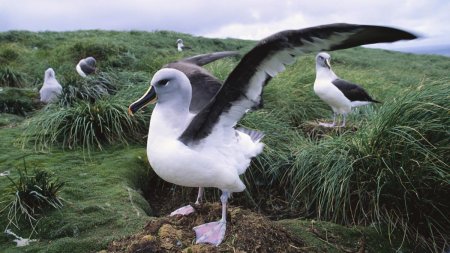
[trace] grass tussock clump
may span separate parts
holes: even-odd
[[[39,217],[45,214],[46,210],[53,209],[59,209],[63,207],[62,199],[58,196],[65,183],[54,177],[54,175],[47,171],[40,169],[35,170],[33,173],[28,173],[24,160],[24,169],[17,169],[18,175],[18,179],[16,181],[8,175],[6,176],[11,182],[10,187],[2,193],[3,202],[7,202],[4,208],[0,210],[0,213],[5,213],[9,222],[7,228],[11,225],[14,225],[18,229],[23,219],[33,230]]]
[[[449,245],[450,218],[448,214],[450,207],[448,200],[450,193],[450,172],[448,150],[450,123],[448,103],[450,92],[447,83],[431,84],[409,92],[401,98],[384,105],[356,134],[348,134],[325,140],[314,146],[298,150],[294,167],[287,176],[292,186],[293,197],[309,207],[310,214],[324,219],[342,223],[375,224],[384,231],[396,232],[403,231],[404,239],[417,246],[417,250],[426,248],[433,251],[438,251]]]
[[[11,68],[7,67],[1,67],[0,70],[0,86],[3,87],[10,87],[23,88],[25,85],[25,79],[23,74]]]
[[[38,93],[34,90],[30,89],[16,88],[9,87],[1,88],[0,86],[0,112],[14,114],[24,116],[31,112],[39,107]]]
[[[60,144],[62,148],[69,148],[80,147],[85,148],[89,151],[93,148],[97,148],[101,149],[104,144],[121,143],[126,143],[131,140],[139,141],[147,130],[145,126],[148,121],[143,115],[134,117],[128,115],[126,106],[119,102],[109,99],[101,99],[93,103],[80,100],[75,103],[70,107],[61,108],[56,105],[52,105],[48,107],[41,113],[30,119],[24,134],[24,145],[30,140],[35,143],[36,148],[48,148],[55,144]]]
[[[89,76],[85,78],[79,78],[79,76],[70,76],[66,78],[60,98],[59,103],[62,106],[70,106],[79,100],[94,102],[99,99],[105,96],[112,95],[116,93],[118,89],[117,78],[112,74],[106,72],[102,72],[94,76]]]

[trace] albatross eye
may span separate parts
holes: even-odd
[[[158,80],[157,85],[162,86],[166,86],[170,80],[168,79],[163,79],[159,81]]]

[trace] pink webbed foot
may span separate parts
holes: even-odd
[[[226,222],[224,221],[219,221],[215,222],[212,222],[204,224],[198,226],[193,228],[196,234],[196,242],[197,244],[202,243],[208,243],[217,246],[222,242],[225,236],[226,226]]]
[[[195,210],[191,205],[190,205],[185,206],[181,207],[176,210],[172,212],[171,212],[170,216],[181,215],[188,215],[196,211]]]

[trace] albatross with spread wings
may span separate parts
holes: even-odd
[[[252,159],[263,151],[262,132],[236,127],[237,122],[249,111],[259,105],[263,88],[269,80],[295,61],[295,57],[306,53],[335,50],[353,47],[365,44],[415,39],[415,35],[398,29],[378,26],[343,24],[331,24],[297,30],[288,30],[277,33],[262,40],[244,56],[209,102],[198,111],[193,113],[189,108],[197,98],[192,92],[192,81],[186,73],[175,68],[164,68],[155,73],[151,81],[149,90],[137,101],[130,105],[129,112],[134,113],[150,101],[157,100],[151,118],[148,136],[147,151],[149,161],[153,169],[162,179],[178,185],[190,187],[215,187],[221,189],[222,216],[220,220],[195,227],[196,243],[208,243],[219,246],[225,235],[227,202],[231,192],[241,192],[246,188],[239,176],[245,172]]]

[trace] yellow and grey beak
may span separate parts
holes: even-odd
[[[148,105],[149,104],[153,104],[156,102],[157,98],[155,90],[152,85],[150,87],[144,95],[139,99],[131,104],[128,109],[128,113],[131,115],[132,115],[138,111],[140,109]]]
[[[326,59],[325,61],[328,68],[331,69],[330,59]]]

